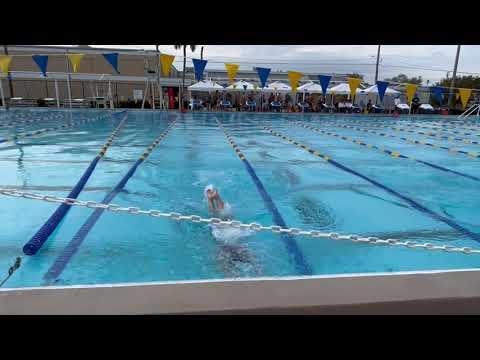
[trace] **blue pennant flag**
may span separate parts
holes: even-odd
[[[259,78],[260,78],[261,86],[263,89],[266,85],[266,83],[270,73],[271,69],[269,68],[263,68],[257,67],[256,69],[258,73]]]
[[[118,69],[118,53],[105,53],[107,54],[103,54],[104,58],[111,64],[114,69],[118,74],[120,73]]]
[[[192,59],[193,65],[194,65],[195,77],[197,81],[201,81],[203,76],[203,73],[207,63],[207,60],[199,59]]]
[[[32,57],[35,62],[45,77],[47,76],[46,72],[47,70],[48,60],[48,56],[46,55],[33,55]]]
[[[328,86],[332,76],[326,75],[319,75],[319,81],[322,88],[323,94],[325,97],[327,92]]]
[[[388,82],[384,81],[377,81],[376,83],[379,96],[381,102],[383,102],[383,99],[386,91],[389,84]]]
[[[434,97],[439,103],[441,105],[443,101],[443,89],[439,87],[433,87],[432,86],[431,91]]]

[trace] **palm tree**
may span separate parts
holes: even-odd
[[[182,80],[182,84],[180,96],[179,95],[180,102],[183,101],[183,93],[185,85],[185,79],[186,59],[186,53],[187,45],[173,45],[176,50],[183,48],[183,65]],[[194,52],[195,52],[196,48],[196,45],[188,45],[189,46],[191,51]],[[183,104],[181,104],[181,107],[183,107]]]

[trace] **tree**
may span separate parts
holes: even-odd
[[[191,51],[194,52],[195,52],[196,48],[196,45],[173,45],[176,50],[183,48],[183,63],[182,82],[181,93],[179,97],[180,101],[180,104],[183,100],[183,95],[185,84],[185,79],[186,59],[186,52],[187,46],[189,46]],[[183,108],[183,104],[181,104],[182,109]]]
[[[455,83],[455,87],[463,88],[480,89],[480,76],[476,76],[468,75],[470,76],[466,76],[456,77]],[[434,85],[449,88],[451,83],[452,78],[442,78],[439,82]]]
[[[422,84],[423,80],[421,76],[409,78],[407,75],[403,74],[399,74],[399,75],[393,77],[389,79],[385,79],[385,81],[396,83],[405,83],[418,84]]]

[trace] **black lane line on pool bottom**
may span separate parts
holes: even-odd
[[[31,256],[36,254],[54,231],[71,208],[68,204],[61,204],[51,216],[47,220],[43,225],[31,238],[24,246],[23,249],[24,254]],[[78,182],[71,190],[67,197],[71,199],[76,199],[85,186],[100,160],[102,159],[122,128],[128,116],[127,113],[117,125],[111,135],[103,145],[97,156],[92,161],[85,171]]]
[[[46,284],[50,284],[59,277],[72,257],[74,256],[90,231],[103,213],[105,209],[97,208],[84,223],[65,248],[61,255],[57,257],[54,263],[44,275],[43,277]],[[115,197],[119,193],[123,190],[123,188],[128,181],[134,174],[137,168],[150,154],[167,135],[177,120],[175,118],[168,126],[166,130],[160,134],[157,138],[144,152],[110,193],[106,196],[102,202],[102,204],[109,204]]]
[[[286,228],[288,227],[275,204],[263,185],[263,184],[248,161],[233,140],[231,136],[226,130],[218,119],[216,120],[220,128],[224,133],[227,139],[239,158],[245,166],[248,173],[251,177],[267,208],[272,215],[274,223],[282,228]],[[280,235],[286,246],[288,252],[293,258],[298,272],[302,275],[312,275],[313,271],[311,267],[307,262],[293,236],[289,234],[282,234]]]
[[[326,135],[335,137],[342,140],[351,142],[361,146],[376,150],[385,154],[389,155],[393,158],[400,158],[404,159],[413,160],[417,162],[438,170],[450,173],[470,179],[476,181],[480,182],[480,178],[475,176],[460,172],[438,165],[422,160],[401,154],[396,151],[387,150],[379,147],[375,145],[366,143],[360,140],[355,139],[331,132],[322,130],[299,122],[295,122],[294,125],[320,133]]]
[[[267,131],[274,136],[281,138],[298,147],[303,149],[309,153],[323,159],[334,166],[344,171],[361,178],[397,197],[403,200],[415,209],[427,215],[436,220],[444,223],[473,240],[480,242],[480,235],[472,232],[455,222],[425,207],[414,200],[366,176],[335,161],[329,157],[320,153],[319,151],[314,150],[303,144],[267,127],[262,127]]]

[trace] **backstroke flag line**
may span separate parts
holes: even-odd
[[[351,96],[352,102],[355,98],[356,91],[360,84],[362,80],[358,78],[348,78],[348,82],[350,89]]]
[[[207,60],[199,59],[192,59],[193,65],[194,65],[195,77],[197,81],[201,81],[203,76],[203,73],[207,63]]]
[[[228,75],[230,82],[234,82],[234,80],[239,68],[239,65],[237,64],[225,63],[225,67],[228,74]]]
[[[288,76],[292,90],[295,93],[297,89],[299,80],[304,76],[304,74],[299,72],[293,71],[288,71]]]
[[[470,97],[472,92],[472,89],[460,88],[457,90],[459,91],[460,97],[462,104],[464,110],[467,105]]]
[[[162,73],[163,76],[169,76],[171,69],[172,64],[174,60],[175,56],[166,54],[161,54],[160,57],[160,61]]]
[[[405,86],[406,90],[407,102],[409,104],[411,104],[413,97],[414,96],[418,85],[416,84],[406,84]]]
[[[326,96],[329,83],[332,77],[333,76],[325,75],[319,75],[319,80],[323,93],[324,96]]]
[[[4,75],[8,75],[10,63],[11,63],[12,57],[7,55],[0,55],[0,72],[4,74]]]
[[[264,88],[266,85],[267,80],[271,70],[270,68],[265,68],[257,67],[256,69],[261,83],[261,87]]]
[[[69,60],[72,67],[73,72],[75,73],[78,71],[80,64],[81,61],[84,56],[84,54],[68,54],[67,56]]]
[[[107,60],[117,73],[118,74],[120,73],[118,69],[118,58],[119,54],[117,53],[104,53],[106,54],[102,54],[106,60]]]
[[[385,81],[377,81],[376,83],[379,96],[381,102],[383,102],[383,99],[387,88],[389,83]]]

